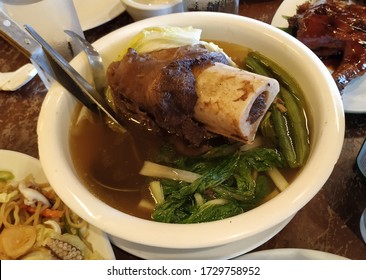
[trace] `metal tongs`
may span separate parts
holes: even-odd
[[[51,84],[53,79],[63,86],[68,92],[78,99],[81,103],[94,112],[98,110],[104,112],[111,121],[122,126],[121,120],[110,106],[104,97],[104,94],[99,92],[83,77],[56,51],[29,25],[25,25],[25,29],[29,32],[29,34],[15,23],[15,22],[0,10],[0,36],[4,37],[7,41],[29,58],[36,67],[43,79],[47,79],[47,83]]]

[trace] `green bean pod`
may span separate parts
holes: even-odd
[[[295,97],[285,88],[281,87],[280,95],[284,102],[287,109],[287,115],[290,121],[291,125],[292,138],[294,143],[294,147],[296,152],[297,161],[297,165],[301,166],[305,163],[310,151],[309,143],[307,126],[305,116],[303,110],[299,106]]]
[[[250,55],[251,53],[247,56],[245,63],[247,69],[252,72],[263,76],[271,77],[271,74],[260,62]]]
[[[272,123],[271,116],[272,113],[269,111],[267,111],[260,124],[260,129],[263,136],[269,139],[272,144],[277,145],[277,140],[276,133],[274,129],[274,127]]]
[[[282,99],[287,110],[286,115],[288,134],[291,139],[296,155],[296,165],[294,161],[290,160],[289,165],[292,167],[300,167],[305,163],[310,151],[310,147],[308,135],[307,121],[304,114],[304,109],[305,105],[302,90],[293,78],[277,64],[261,54],[257,52],[250,52],[248,55],[246,60],[248,69],[256,73],[277,79],[281,88],[278,96]],[[283,142],[281,147],[284,147]]]
[[[272,108],[272,112],[271,116],[273,124],[278,140],[279,147],[287,162],[290,167],[294,168],[298,166],[296,153],[294,148],[293,141],[290,135],[290,131],[288,121],[285,115],[277,108],[276,104],[273,104]]]
[[[295,95],[297,99],[303,102],[303,96],[302,91],[300,87],[297,82],[293,79],[291,75],[290,75],[277,64],[258,52],[250,52],[247,56],[254,60],[258,63],[263,65],[271,74],[270,76],[276,79],[286,87],[291,93]]]

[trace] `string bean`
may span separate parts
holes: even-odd
[[[309,144],[308,133],[305,116],[303,110],[299,106],[294,97],[288,90],[282,87],[280,93],[281,97],[286,105],[287,111],[287,115],[291,123],[292,137],[294,143],[294,147],[296,152],[297,162],[297,166],[302,166],[305,162],[308,156],[309,152]]]
[[[273,121],[275,131],[278,138],[278,144],[282,153],[283,153],[289,166],[293,168],[298,166],[297,161],[297,157],[292,138],[291,138],[290,134],[288,121],[286,117],[278,108],[275,104],[272,107],[272,112],[271,116]]]
[[[281,106],[285,106],[286,112],[281,112],[276,105],[271,106],[271,120],[277,136],[281,152],[284,154],[290,167],[299,167],[304,164],[308,156],[310,149],[308,134],[307,120],[305,116],[305,104],[302,91],[297,82],[285,71],[277,64],[261,54],[257,52],[250,52],[246,59],[246,67],[249,71],[277,79],[280,84],[280,92],[278,96],[282,101]]]
[[[266,57],[262,54],[258,52],[250,52],[248,56],[249,57],[254,60],[261,64],[271,73],[270,76],[276,79],[284,86],[293,94],[294,94],[299,101],[303,101],[302,91],[298,83],[294,80],[292,76],[276,63]]]

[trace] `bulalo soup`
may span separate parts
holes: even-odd
[[[86,186],[93,194],[112,207],[129,214],[145,219],[151,219],[151,215],[156,201],[154,199],[149,188],[149,184],[153,179],[149,177],[138,175],[143,165],[144,161],[150,161],[154,162],[159,150],[165,143],[165,139],[146,132],[139,129],[122,134],[109,128],[103,119],[96,115],[88,115],[92,113],[86,113],[87,117],[79,117],[85,114],[85,108],[77,107],[74,114],[73,121],[70,132],[70,149],[75,169]],[[215,41],[241,68],[245,58],[250,50],[244,47],[229,43]],[[296,176],[298,168],[285,168],[280,171],[289,182]],[[268,197],[257,203],[261,203],[271,197]],[[271,188],[275,189],[274,184],[271,182]]]

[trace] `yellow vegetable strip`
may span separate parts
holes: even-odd
[[[152,177],[160,178],[164,178],[176,180],[179,180],[191,183],[200,177],[202,176],[199,174],[184,170],[174,168],[154,163],[149,161],[145,161],[143,166],[139,173],[142,175]]]
[[[277,168],[272,168],[271,170],[267,171],[267,173],[275,184],[278,189],[282,192],[283,191],[287,188],[289,184],[285,178],[280,172]]]

